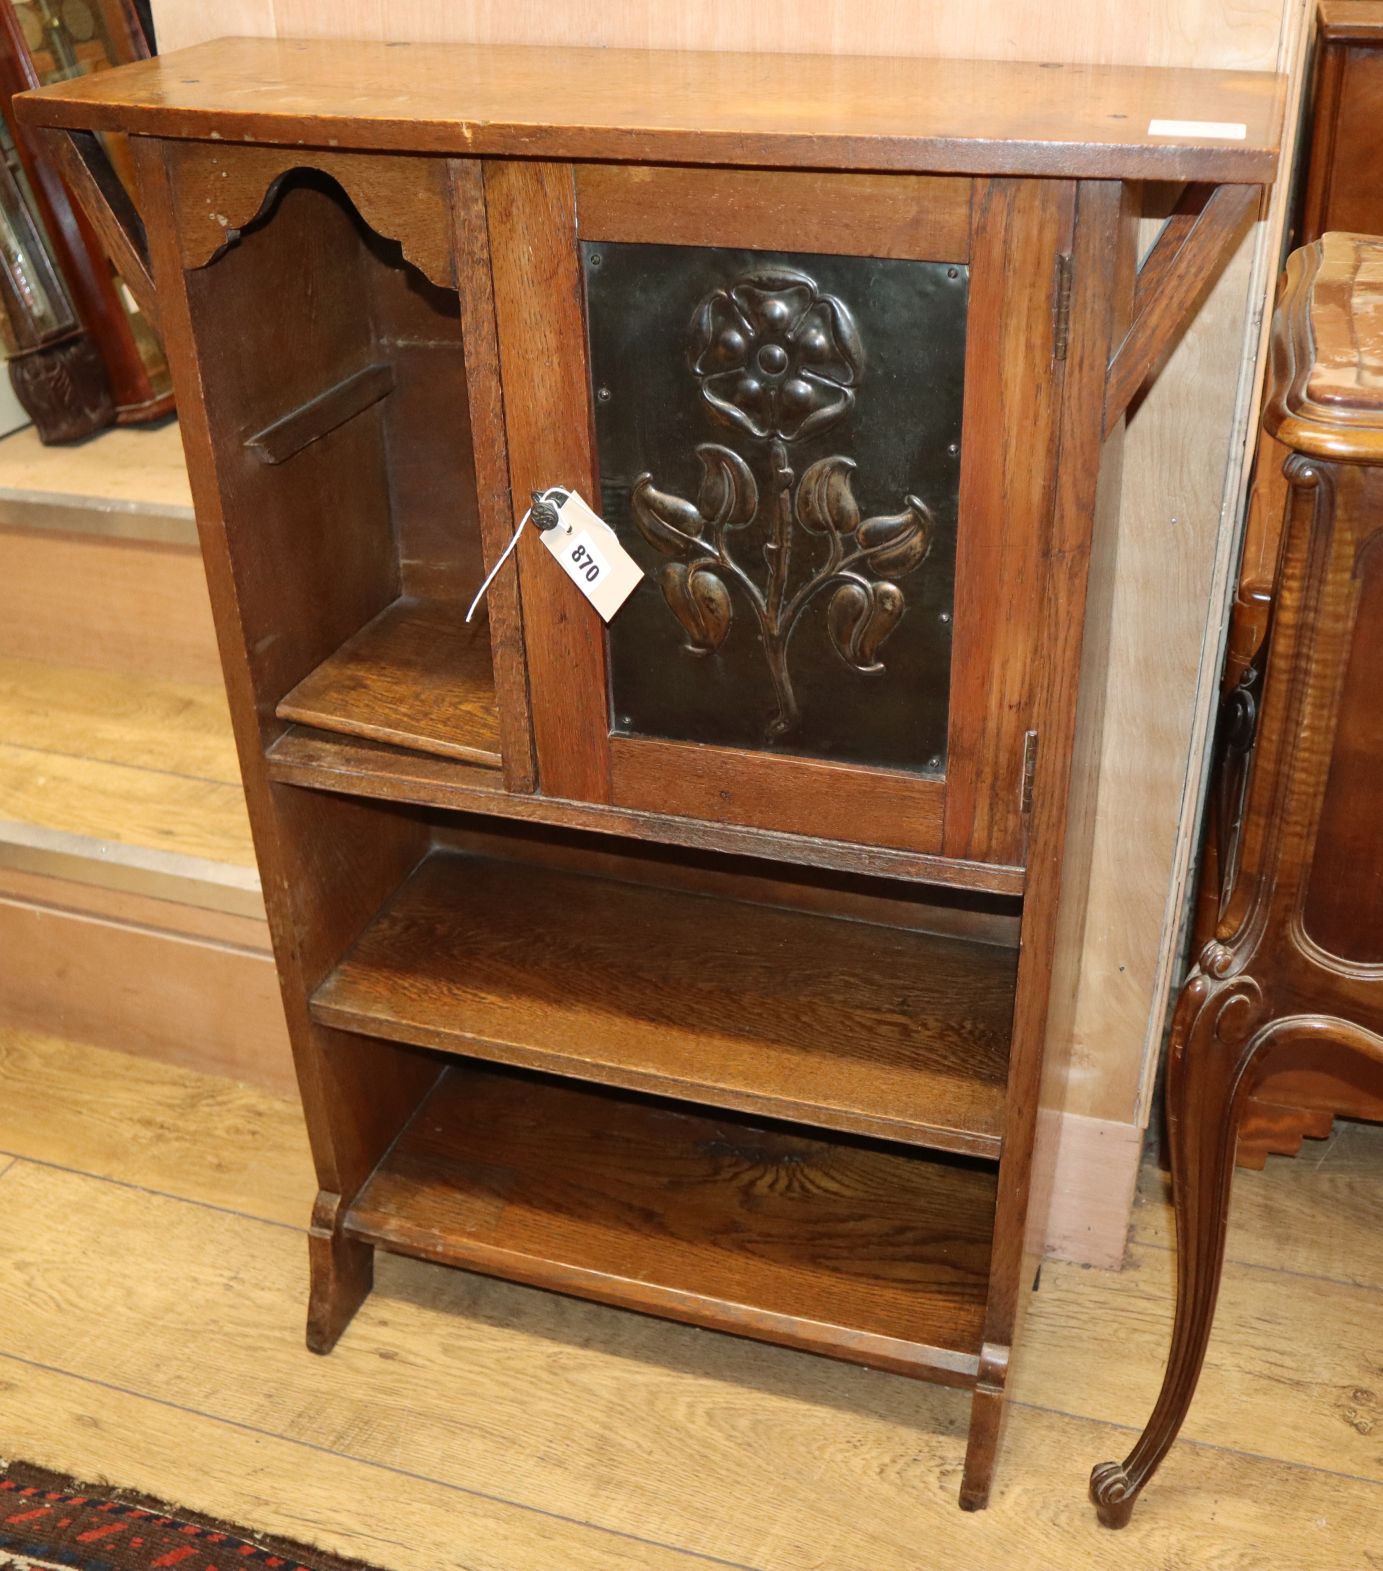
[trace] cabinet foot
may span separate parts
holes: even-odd
[[[342,1235],[338,1229],[339,1197],[325,1194],[319,1197],[309,1234],[310,1293],[305,1343],[310,1351],[323,1356],[331,1351],[373,1286],[374,1246]]]
[[[970,1429],[959,1501],[961,1509],[972,1512],[985,1509],[988,1503],[1004,1410],[1004,1386],[1007,1373],[1009,1349],[986,1344],[981,1355],[979,1381],[973,1396]]]
[[[1123,1465],[1115,1461],[1098,1464],[1092,1471],[1089,1490],[1090,1499],[1095,1506],[1100,1523],[1111,1530],[1126,1526],[1131,1517],[1137,1494]]]

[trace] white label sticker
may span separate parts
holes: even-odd
[[[614,532],[574,491],[558,510],[558,524],[540,534],[544,546],[607,623],[620,608],[645,574],[623,548]]]
[[[1162,136],[1195,140],[1205,138],[1231,140],[1246,140],[1247,128],[1245,123],[1163,119],[1153,119],[1149,122],[1147,134],[1151,136]]]

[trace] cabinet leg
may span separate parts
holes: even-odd
[[[1257,986],[1247,977],[1214,991],[1202,976],[1187,985],[1174,1026],[1167,1085],[1168,1125],[1177,1239],[1177,1294],[1172,1342],[1161,1391],[1144,1432],[1123,1463],[1107,1462],[1093,1468],[1089,1492],[1102,1525],[1116,1529],[1127,1524],[1138,1496],[1173,1444],[1192,1401],[1210,1335],[1221,1277],[1238,1123],[1245,1097],[1248,1059],[1239,1047],[1260,1004]]]
[[[1007,1373],[1009,1349],[986,1344],[981,1353],[979,1379],[973,1395],[970,1429],[959,1500],[962,1510],[977,1511],[987,1508],[1003,1418],[1005,1401],[1004,1390]]]
[[[373,1285],[374,1246],[342,1235],[337,1222],[341,1208],[338,1196],[323,1194],[319,1197],[309,1233],[310,1290],[306,1337],[308,1349],[323,1356],[332,1350]]]

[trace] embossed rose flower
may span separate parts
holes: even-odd
[[[690,328],[689,361],[706,401],[720,418],[762,439],[775,438],[789,442],[833,424],[851,408],[864,368],[863,350],[853,321],[842,301],[819,292],[812,279],[795,271],[780,269],[746,273],[732,286],[712,291],[698,306]]]

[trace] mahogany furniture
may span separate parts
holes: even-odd
[[[1178,1251],[1176,1321],[1163,1389],[1146,1429],[1125,1462],[1097,1466],[1090,1487],[1101,1521],[1114,1528],[1126,1524],[1138,1495],[1174,1441],[1193,1395],[1208,1342],[1220,1278],[1237,1138],[1245,1120],[1270,1118],[1279,1139],[1324,1131],[1336,1111],[1383,1121],[1383,848],[1377,832],[1383,809],[1383,731],[1376,694],[1383,679],[1383,240],[1333,233],[1292,255],[1274,325],[1272,383],[1265,427],[1286,451],[1289,488],[1259,716],[1239,837],[1230,848],[1229,894],[1216,931],[1181,994],[1173,1025],[1167,1093]]]
[[[955,1385],[975,1393],[961,1504],[986,1503],[1025,1269],[1024,1250],[1097,485],[1115,471],[1124,412],[1254,214],[1276,162],[1282,83],[1272,76],[890,60],[225,40],[19,100],[25,122],[66,138],[103,233],[138,261],[146,229],[108,203],[96,132],[130,132],[274,940],[320,1186],[311,1232],[310,1347],[328,1352],[370,1288],[374,1249],[391,1249]],[[607,629],[529,528],[470,626],[463,611],[535,493],[558,484],[596,504],[648,575]],[[1139,271],[1132,181],[1195,182]],[[1226,140],[1184,122],[1237,122]]]
[[[1330,230],[1383,235],[1383,42],[1383,0],[1319,0],[1313,88],[1305,132],[1306,172],[1298,234],[1299,243],[1309,243]]]
[[[149,52],[141,22],[130,0],[6,0],[0,7],[0,106],[6,141],[14,144],[52,262],[62,280],[71,319],[62,332],[44,332],[34,344],[21,332],[10,352],[9,373],[16,392],[44,442],[71,442],[114,423],[140,423],[164,417],[173,409],[169,371],[154,323],[144,316],[75,199],[60,144],[46,148],[32,142],[15,122],[11,96],[23,90],[109,69],[113,65],[146,57]],[[106,148],[126,186],[133,180],[129,157],[120,137],[107,137]]]
[[[1313,82],[1302,138],[1301,175],[1294,243],[1306,244],[1333,230],[1383,235],[1383,0],[1319,0]],[[1203,844],[1193,954],[1215,935],[1233,868],[1220,849],[1235,842],[1242,813],[1256,710],[1261,697],[1261,664],[1271,614],[1274,578],[1287,505],[1286,451],[1266,428],[1261,433],[1236,598],[1231,614],[1205,840]],[[1354,1110],[1346,1103],[1320,1115],[1309,1129],[1298,1112],[1254,1099],[1246,1109],[1240,1126],[1236,1160],[1238,1166],[1261,1169],[1269,1154],[1296,1155],[1304,1135],[1328,1136],[1335,1112],[1348,1117]]]

